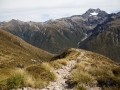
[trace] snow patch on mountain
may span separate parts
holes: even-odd
[[[98,15],[98,13],[94,12],[89,14],[93,15]]]

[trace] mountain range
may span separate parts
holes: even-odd
[[[116,36],[116,34],[111,34],[114,36],[109,37],[109,41],[107,42],[105,41],[100,43],[97,39],[98,43],[96,41],[92,41],[93,37],[93,35],[95,39],[99,34],[109,32],[109,30],[106,30],[112,25],[114,26],[116,30],[119,29],[119,21],[115,21],[120,17],[119,13],[113,14],[108,14],[107,12],[103,11],[98,8],[99,9],[91,9],[87,10],[84,14],[80,15],[74,15],[70,17],[62,18],[54,20],[50,20],[43,22],[31,22],[33,21],[25,22],[21,21],[12,19],[11,21],[7,22],[0,22],[0,28],[5,30],[17,36],[18,36],[30,44],[47,51],[51,53],[57,54],[64,51],[65,50],[72,47],[75,48],[82,48],[88,50],[94,51],[96,52],[107,56],[114,60],[120,62],[118,53],[120,52],[119,48],[118,50],[117,48],[119,47],[119,43],[117,43],[117,47],[115,43],[113,45],[110,41],[110,40],[114,41],[112,37]],[[107,39],[107,36],[105,35],[104,34],[103,38]],[[92,43],[94,44],[87,45],[85,44],[93,42]],[[107,44],[112,47],[110,47],[108,48]],[[117,42],[119,42],[119,38],[117,39]],[[110,24],[107,24],[111,22],[114,22]],[[120,35],[116,32],[118,35],[117,37],[120,37],[118,36]],[[102,46],[106,48],[101,48]],[[111,51],[115,51],[116,52],[111,52]],[[101,38],[99,37],[99,39],[103,39]]]
[[[75,15],[70,17],[53,20],[49,20],[45,22],[25,22],[18,20],[12,20],[8,22],[0,22],[0,80],[0,90],[14,90],[18,89],[21,90],[53,90],[120,90],[120,64],[119,66],[120,58],[120,54],[119,56],[120,50],[120,13],[112,14],[107,14],[106,12],[99,9],[90,9],[82,15]],[[50,52],[55,53],[55,54],[48,53]],[[70,48],[74,46],[76,48]],[[81,47],[83,49],[77,49]]]

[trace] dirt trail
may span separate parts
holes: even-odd
[[[70,74],[72,70],[72,68],[77,62],[77,60],[71,60],[69,61],[68,62],[66,66],[63,66],[59,69],[54,69],[53,72],[55,72],[58,78],[57,79],[55,82],[50,82],[50,84],[44,88],[42,89],[31,89],[25,88],[21,90],[72,90],[74,89],[70,89],[66,83],[65,83],[69,77]],[[80,52],[80,55],[76,58],[79,59],[83,59],[88,60],[89,59],[86,55],[85,57],[85,52]],[[97,87],[88,87],[87,90],[101,90],[101,88]],[[77,48],[76,51],[78,51]]]
[[[66,66],[62,66],[62,68],[58,69],[54,69],[54,71],[57,75],[58,79],[54,82],[50,82],[50,85],[43,89],[40,90],[72,90],[74,89],[70,89],[68,88],[66,83],[65,82],[68,78],[70,74],[72,66],[77,62],[74,60],[72,60],[68,62]]]

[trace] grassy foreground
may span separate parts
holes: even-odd
[[[87,90],[88,88],[97,87],[101,87],[102,89],[103,90],[120,90],[120,66],[108,58],[102,55],[87,51],[84,50],[71,48],[60,54],[54,57],[53,56],[53,61],[51,63],[52,66],[56,68],[60,68],[61,67],[61,63],[63,63],[63,65],[65,65],[64,63],[68,62],[70,60],[75,60],[78,62],[72,67],[72,71],[71,74],[66,82],[67,83],[69,87],[74,88],[74,90]]]
[[[71,74],[67,82],[70,87],[74,87],[74,90],[87,90],[89,88],[96,87],[100,87],[104,90],[120,90],[120,66],[118,65],[114,62],[108,58],[99,54],[94,53],[86,51],[78,51],[75,53],[74,51],[74,54],[78,55],[77,57],[79,57],[79,56],[78,52],[79,53],[84,53],[84,55],[80,58],[76,58],[77,62],[75,66],[74,66]]]
[[[41,63],[43,64],[39,65],[30,66],[24,69],[14,68],[16,69],[9,69],[6,73],[6,75],[3,69],[2,71],[1,69],[0,73],[1,71],[0,75],[1,79],[0,77],[0,90],[9,90],[14,88],[15,89],[25,87],[40,88],[42,88],[49,84],[49,81],[53,81],[56,80],[56,74],[50,71],[51,69],[52,71],[52,67],[47,63]],[[9,73],[11,74],[8,74]]]
[[[78,49],[72,49],[69,49],[62,53],[52,58],[52,61],[44,63],[42,63],[38,65],[31,65],[25,68],[21,69],[17,68],[5,69],[1,69],[0,72],[0,90],[7,90],[15,88],[29,87],[36,88],[42,88],[48,85],[50,81],[55,81],[57,77],[55,73],[53,72],[52,72],[54,68],[61,68],[63,64],[64,65],[67,65],[67,62],[70,60],[76,60],[77,62],[72,68],[71,74],[66,82],[67,83],[69,87],[74,88],[74,90],[87,90],[88,88],[97,87],[101,87],[102,89],[103,90],[120,90],[120,66],[108,58],[99,54],[93,53],[91,52]]]

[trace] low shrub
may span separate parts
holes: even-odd
[[[9,78],[4,81],[7,82],[3,85],[5,85],[5,88],[3,90],[18,89],[18,88],[27,87],[40,88],[44,87],[44,81],[38,77],[39,78],[36,78],[32,75],[23,69],[15,69],[14,72],[13,71],[9,77],[7,77]]]
[[[29,72],[27,73],[29,73],[35,77],[35,78],[39,78],[38,77],[42,79],[44,81],[48,83],[50,82],[48,81],[52,81],[56,80],[56,75],[53,71],[52,73],[52,68],[49,64],[45,63],[44,63],[40,65],[35,66],[37,65],[33,66],[31,66],[25,69]]]
[[[63,65],[67,65],[67,61],[63,59],[64,60],[59,60],[59,63]]]
[[[18,69],[20,70],[14,71],[15,72],[11,73],[11,75],[7,80],[7,89],[11,89],[16,88],[14,89],[21,87],[22,86],[24,82],[24,78],[26,73],[22,70]]]
[[[62,64],[57,61],[54,61],[50,62],[50,65],[55,68],[58,69],[62,67]]]
[[[80,71],[74,70],[71,75],[70,77],[72,82],[82,83],[88,85],[93,81],[93,78],[87,73]]]

